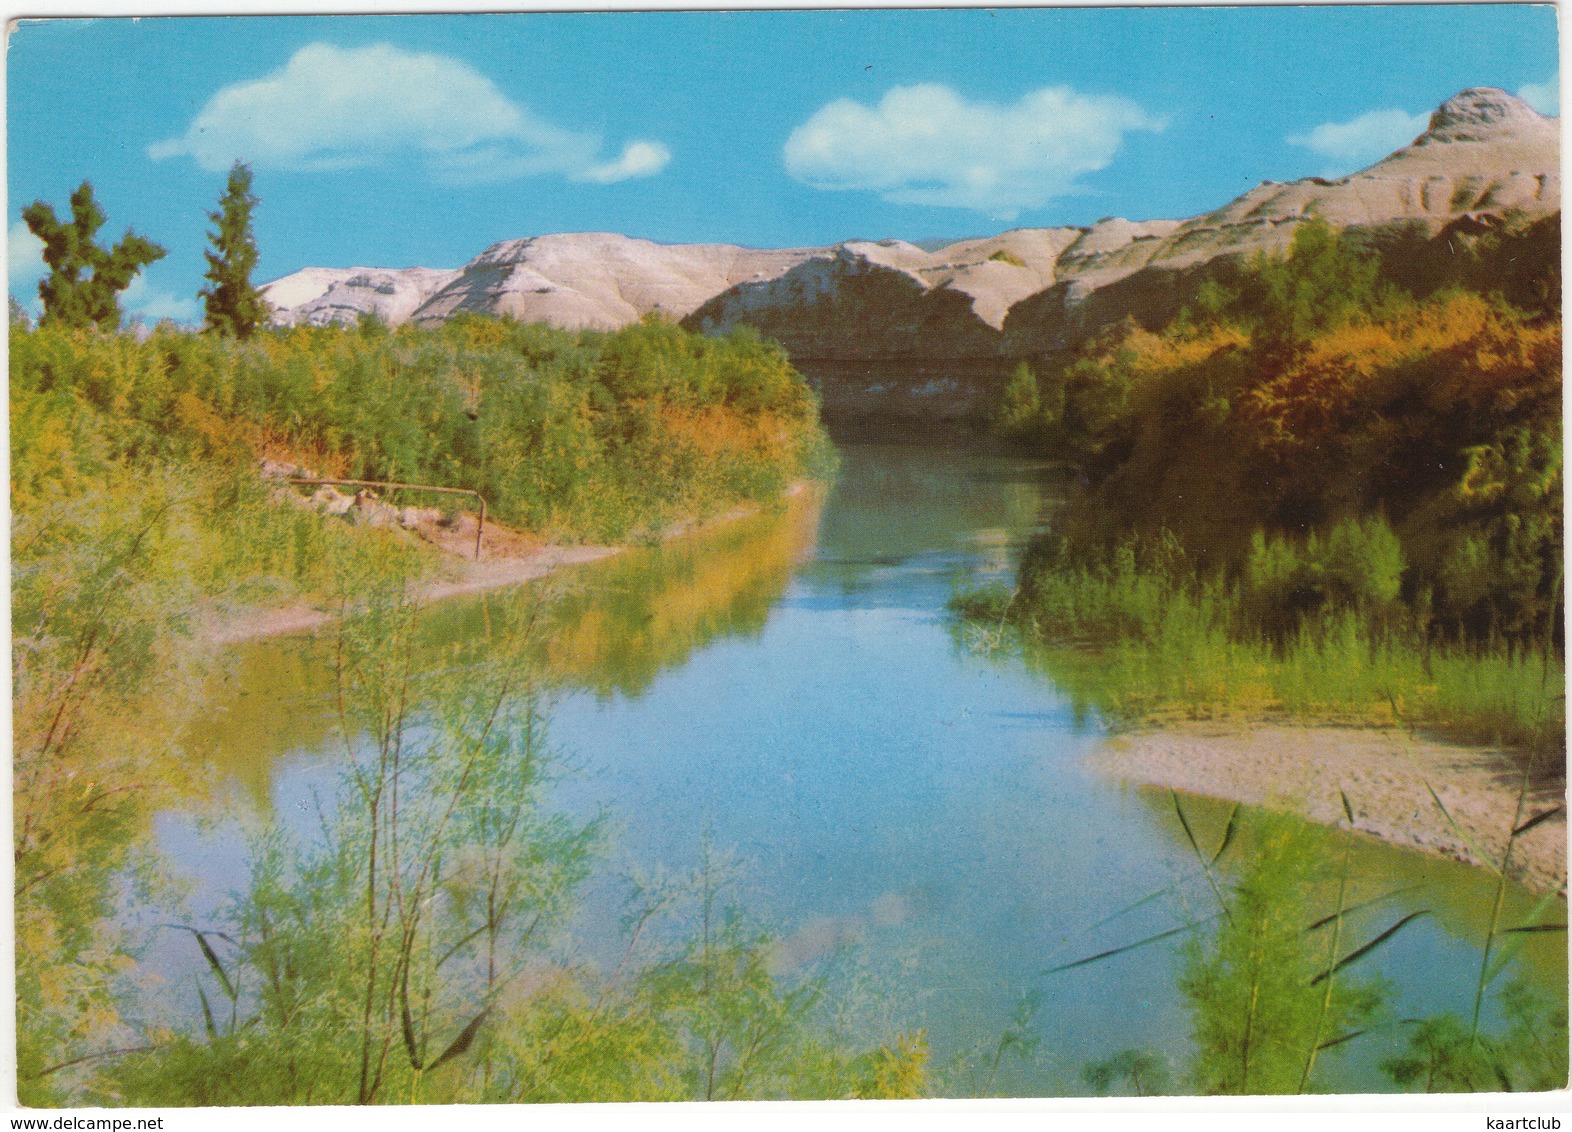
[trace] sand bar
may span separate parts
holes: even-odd
[[[1340,792],[1346,793],[1354,812],[1354,829],[1392,844],[1479,865],[1500,861],[1510,829],[1547,810],[1564,809],[1517,838],[1508,872],[1529,887],[1542,891],[1565,889],[1567,877],[1565,776],[1546,774],[1533,782],[1519,810],[1522,773],[1502,751],[1454,744],[1399,729],[1199,722],[1174,724],[1113,736],[1091,755],[1092,765],[1100,772],[1122,780],[1287,811],[1326,824],[1347,826]],[[1456,829],[1431,795],[1431,788],[1450,814]]]

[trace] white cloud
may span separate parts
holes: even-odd
[[[147,281],[145,275],[138,273],[120,296],[121,307],[128,319],[138,319],[151,324],[166,318],[185,323],[195,323],[198,318],[198,303],[194,297],[178,297],[170,292],[154,289]]]
[[[408,52],[387,44],[347,49],[319,43],[303,47],[281,68],[265,76],[222,88],[207,102],[182,136],[161,141],[147,148],[154,161],[187,155],[208,171],[222,171],[238,158],[263,167],[308,171],[337,171],[374,165],[396,155],[415,155],[436,178],[456,182],[481,184],[552,172],[587,179],[588,172],[613,167],[598,165],[600,137],[558,128],[508,98],[490,79],[462,61],[442,55]],[[623,177],[650,175],[665,165],[646,160]],[[659,143],[633,142],[622,157],[641,147],[671,156]]]
[[[616,160],[594,166],[574,175],[574,179],[604,184],[609,184],[632,178],[654,175],[663,170],[672,158],[670,150],[659,142],[636,141],[628,144]]]
[[[1428,128],[1429,114],[1411,115],[1399,109],[1386,109],[1367,112],[1347,122],[1318,125],[1305,134],[1291,136],[1286,139],[1290,144],[1306,148],[1335,162],[1339,172],[1347,172],[1374,162],[1411,143]]]
[[[1559,71],[1542,83],[1529,83],[1518,90],[1518,96],[1542,114],[1559,117]]]
[[[26,306],[34,305],[38,299],[37,284],[45,276],[47,269],[42,259],[43,243],[30,231],[25,222],[18,220],[9,227],[7,237],[8,291]]]
[[[1108,166],[1129,130],[1161,131],[1167,123],[1123,97],[1080,94],[1067,87],[1044,88],[1028,93],[1012,105],[968,101],[940,83],[891,88],[875,108],[845,98],[829,103],[793,131],[784,148],[785,167],[796,180],[821,189],[877,191],[888,202],[976,209],[1003,220],[1014,219],[1021,209],[1040,207],[1053,198],[1080,191],[1076,178]]]

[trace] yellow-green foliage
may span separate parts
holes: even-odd
[[[1356,981],[1350,974],[1333,977],[1330,989],[1326,973],[1353,949],[1345,944],[1334,957],[1325,943],[1333,928],[1321,922],[1320,931],[1306,930],[1314,922],[1304,898],[1320,863],[1303,834],[1292,825],[1261,816],[1255,859],[1234,889],[1211,941],[1191,943],[1179,982],[1192,1015],[1196,1057],[1193,1070],[1197,1091],[1206,1094],[1291,1094],[1305,1091],[1310,1082],[1307,1067],[1323,1040],[1350,1033],[1378,1007],[1381,997],[1378,987]]]
[[[993,422],[995,429],[1007,437],[1018,442],[1029,441],[1040,426],[1042,404],[1037,378],[1031,367],[1024,362],[1017,366],[1002,391],[994,412]]]
[[[1232,708],[1432,722],[1475,737],[1554,749],[1564,728],[1564,709],[1541,689],[1561,686],[1562,555],[1561,319],[1555,298],[1532,286],[1503,286],[1529,307],[1455,286],[1410,295],[1381,274],[1380,264],[1317,223],[1302,227],[1287,258],[1259,261],[1199,286],[1194,303],[1160,331],[1125,324],[1086,344],[1069,363],[1041,371],[1033,420],[1010,419],[1013,433],[1078,466],[1088,486],[1022,561],[1019,594],[1007,604],[971,601],[981,618],[1017,617],[1050,641],[1091,643],[1099,652],[1095,667],[1057,649],[1054,663],[1091,704],[1124,716],[1176,707],[1195,712]],[[1518,261],[1538,263],[1558,224],[1483,243],[1458,282],[1511,281]]]
[[[497,320],[464,317],[436,330],[304,328],[262,334],[243,343],[160,328],[148,338],[46,329],[12,333],[13,495],[22,507],[40,495],[91,478],[109,461],[140,463],[159,458],[236,460],[265,454],[291,458],[325,475],[459,486],[484,493],[498,518],[555,537],[604,539],[657,530],[672,519],[739,500],[768,498],[823,456],[813,397],[779,349],[744,333],[721,339],[695,336],[653,319],[614,333],[571,333]]]
[[[167,1105],[628,1101],[917,1095],[925,1085],[926,1045],[917,1034],[865,1049],[849,1038],[826,1012],[827,974],[777,971],[771,938],[724,898],[721,871],[709,854],[693,880],[660,881],[632,894],[624,954],[611,971],[598,971],[570,948],[563,932],[598,839],[595,825],[579,826],[548,810],[542,798],[554,768],[530,693],[529,635],[539,612],[527,593],[504,612],[507,628],[494,648],[434,677],[411,680],[406,661],[415,613],[398,590],[378,589],[365,616],[340,624],[336,646],[340,734],[351,754],[336,804],[320,838],[302,843],[274,830],[257,846],[249,888],[235,898],[221,929],[190,938],[208,965],[199,979],[203,1034],[156,1026],[138,1049],[99,1067],[83,1088],[89,1098],[121,1103]]]
[[[358,610],[370,594],[440,570],[439,554],[404,532],[359,528],[305,511],[255,474],[258,457],[284,458],[330,476],[408,480],[480,489],[498,516],[558,537],[611,538],[657,531],[670,521],[747,499],[767,499],[827,456],[811,395],[779,351],[749,336],[705,340],[653,321],[613,334],[570,334],[495,320],[465,319],[440,331],[305,329],[260,333],[244,343],[161,328],[149,336],[13,324],[10,345],[14,769],[19,1072],[29,1104],[69,1098],[95,1064],[82,1055],[132,1044],[113,988],[128,956],[107,918],[131,845],[145,833],[149,802],[184,772],[168,753],[201,650],[188,642],[201,621],[234,606],[277,605],[301,597]]]
[[[1537,640],[1559,626],[1557,576],[1562,555],[1561,330],[1558,305],[1525,313],[1497,296],[1452,288],[1413,298],[1378,277],[1376,259],[1353,252],[1321,225],[1307,225],[1285,259],[1260,261],[1240,275],[1231,291],[1209,280],[1193,305],[1161,332],[1126,325],[1085,346],[1074,360],[1040,377],[1038,420],[1015,431],[1036,437],[1047,453],[1077,462],[1092,485],[1061,527],[1081,555],[1098,556],[1131,532],[1176,531],[1198,563],[1235,574],[1246,568],[1254,532],[1297,538],[1380,516],[1396,535],[1402,557],[1401,597],[1434,634],[1470,639]],[[1515,256],[1533,250],[1520,240],[1509,245]]]
[[[1026,630],[1029,658],[1070,695],[1078,710],[1125,722],[1160,716],[1275,715],[1361,723],[1433,726],[1463,738],[1554,752],[1565,730],[1564,661],[1550,642],[1531,648],[1427,640],[1417,615],[1396,598],[1395,579],[1403,565],[1395,536],[1380,520],[1348,520],[1324,536],[1299,540],[1258,534],[1246,574],[1235,581],[1197,570],[1171,533],[1155,540],[1126,539],[1106,561],[1080,562],[1041,543],[1023,566],[1023,583],[1015,595],[984,592],[959,598],[958,605],[974,624],[992,629],[1008,620]]]

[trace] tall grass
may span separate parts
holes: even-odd
[[[1484,850],[1463,829],[1432,789],[1433,803],[1496,878],[1481,951],[1471,1011],[1467,1019],[1451,1012],[1423,1020],[1411,1036],[1407,1054],[1387,1059],[1382,1067],[1399,1085],[1421,1084],[1424,1091],[1560,1090],[1568,1085],[1567,1008],[1535,996],[1522,984],[1509,984],[1499,995],[1508,1024],[1506,1033],[1489,1033],[1483,1028],[1485,1003],[1530,934],[1566,931],[1564,893],[1547,892],[1518,924],[1504,924],[1505,900],[1516,842],[1526,832],[1564,812],[1564,805],[1544,805],[1532,815],[1530,789],[1536,767],[1531,763],[1522,768],[1515,813],[1499,857]]]
[[[1030,662],[1051,676],[1082,712],[1097,712],[1123,723],[1162,718],[1279,715],[1299,719],[1433,728],[1462,738],[1546,753],[1560,749],[1565,733],[1564,661],[1548,644],[1530,647],[1504,642],[1475,644],[1429,640],[1395,605],[1378,608],[1330,604],[1284,617],[1263,615],[1260,594],[1248,581],[1201,574],[1186,563],[1176,544],[1143,563],[1129,541],[1101,565],[1043,565],[1024,578],[1020,593],[984,591],[957,596],[955,605],[977,632],[992,640],[1004,625],[1023,631]]]
[[[1049,976],[1063,979],[1134,949],[1180,937],[1178,983],[1191,1015],[1194,1049],[1176,1091],[1212,1094],[1303,1093],[1328,1088],[1327,1063],[1355,1055],[1372,1035],[1408,1032],[1408,1050],[1379,1064],[1397,1087],[1450,1091],[1507,1091],[1563,1088],[1567,1080],[1567,1016],[1564,997],[1558,1005],[1519,982],[1499,986],[1518,948],[1532,933],[1565,931],[1553,893],[1510,927],[1503,922],[1501,897],[1510,849],[1493,864],[1498,874],[1497,901],[1482,943],[1472,1019],[1455,1014],[1395,1018],[1387,1006],[1399,988],[1383,979],[1364,976],[1360,965],[1429,911],[1423,907],[1392,918],[1379,916],[1391,892],[1351,901],[1350,855],[1327,855],[1303,826],[1279,815],[1235,807],[1216,849],[1202,848],[1181,800],[1174,794],[1175,812],[1197,862],[1196,874],[1127,906],[1126,910],[1167,897],[1179,918],[1176,927],[1054,967]],[[1086,1066],[1085,1079],[1098,1093],[1121,1087],[1147,1093],[1169,1068],[1164,1056],[1135,1047]],[[1490,993],[1496,994],[1504,1025],[1489,1026],[1483,1008]],[[1227,859],[1230,846],[1249,842],[1248,859]],[[1201,908],[1185,894],[1206,880]],[[1352,805],[1344,798],[1344,812],[1352,825]]]
[[[1315,1057],[1365,1023],[1378,1008],[1383,995],[1373,983],[1335,978],[1342,957],[1324,960],[1303,895],[1321,865],[1296,840],[1294,831],[1287,824],[1263,830],[1257,854],[1223,905],[1224,915],[1211,939],[1187,943],[1179,984],[1191,1009],[1197,1052],[1192,1072],[1197,1090],[1208,1094],[1296,1093],[1310,1089]],[[1343,917],[1341,908],[1333,919],[1340,931]]]
[[[622,960],[608,974],[575,957],[564,932],[593,862],[598,830],[551,812],[542,793],[554,767],[531,682],[530,645],[541,611],[526,598],[513,608],[500,652],[417,681],[410,664],[417,614],[395,589],[338,629],[336,687],[346,768],[342,787],[315,834],[296,840],[274,829],[258,844],[250,884],[219,923],[187,926],[204,965],[197,987],[198,1018],[172,1021],[138,1050],[106,1062],[88,1086],[97,1099],[144,1105],[304,1104],[737,1099],[756,1097],[916,1095],[925,1085],[926,1046],[918,1034],[860,1047],[824,1015],[825,978],[773,971],[771,939],[727,899],[710,856],[693,881],[651,886],[635,895]],[[666,943],[658,920],[685,925]]]
[[[112,465],[99,482],[69,498],[54,498],[13,516],[13,859],[15,866],[19,1090],[30,1104],[71,1096],[81,1059],[130,1045],[120,992],[124,972],[135,962],[136,942],[113,920],[127,870],[157,804],[199,772],[175,755],[181,721],[200,709],[193,692],[205,667],[206,647],[190,637],[205,602],[300,592],[302,586],[348,595],[351,604],[376,584],[399,586],[427,560],[382,532],[358,531],[315,518],[301,531],[294,508],[244,500],[222,515],[210,506],[216,486],[177,466],[135,469]],[[228,533],[251,523],[272,530],[277,537],[248,543]],[[274,573],[234,576],[240,561],[271,562]]]
[[[439,331],[301,329],[260,334],[245,343],[161,328],[147,337],[13,325],[10,341],[14,781],[20,1088],[32,1104],[68,1096],[101,1055],[133,1043],[116,989],[135,948],[111,926],[119,876],[149,821],[150,800],[191,771],[168,754],[206,648],[196,630],[238,607],[272,606],[303,598],[359,614],[376,593],[441,571],[441,555],[404,532],[357,528],[304,512],[257,479],[254,462],[265,457],[307,465],[323,474],[402,479],[473,488],[487,494],[497,515],[555,538],[617,538],[656,534],[668,523],[747,500],[773,499],[792,478],[823,469],[831,456],[817,424],[814,399],[778,350],[746,335],[711,341],[653,322],[613,334],[570,334],[498,320],[467,319]]]

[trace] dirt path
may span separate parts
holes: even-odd
[[[411,598],[420,604],[522,583],[543,577],[561,568],[597,561],[624,552],[626,545],[554,545],[494,522],[488,522],[483,535],[479,560],[474,559],[476,519],[467,514],[449,528],[422,523],[420,536],[449,556],[448,577],[427,581],[411,588]],[[300,600],[287,606],[251,611],[223,618],[208,625],[200,635],[210,644],[221,645],[317,629],[334,622],[337,612]],[[685,520],[662,531],[662,540],[677,539],[760,513],[758,505],[740,505],[723,513],[700,520]],[[782,498],[796,497],[811,489],[810,481],[797,481],[790,485]]]
[[[1112,737],[1090,757],[1095,769],[1119,779],[1293,812],[1321,823],[1346,825],[1340,793],[1345,791],[1355,815],[1354,829],[1389,843],[1480,865],[1482,852],[1498,862],[1512,826],[1566,803],[1564,780],[1547,778],[1531,787],[1519,817],[1520,775],[1500,751],[1456,745],[1392,729],[1264,724],[1256,725],[1178,724]],[[1511,873],[1527,885],[1542,891],[1564,888],[1568,877],[1565,809],[1520,836],[1514,845]],[[1429,793],[1432,787],[1458,825],[1455,829]]]

